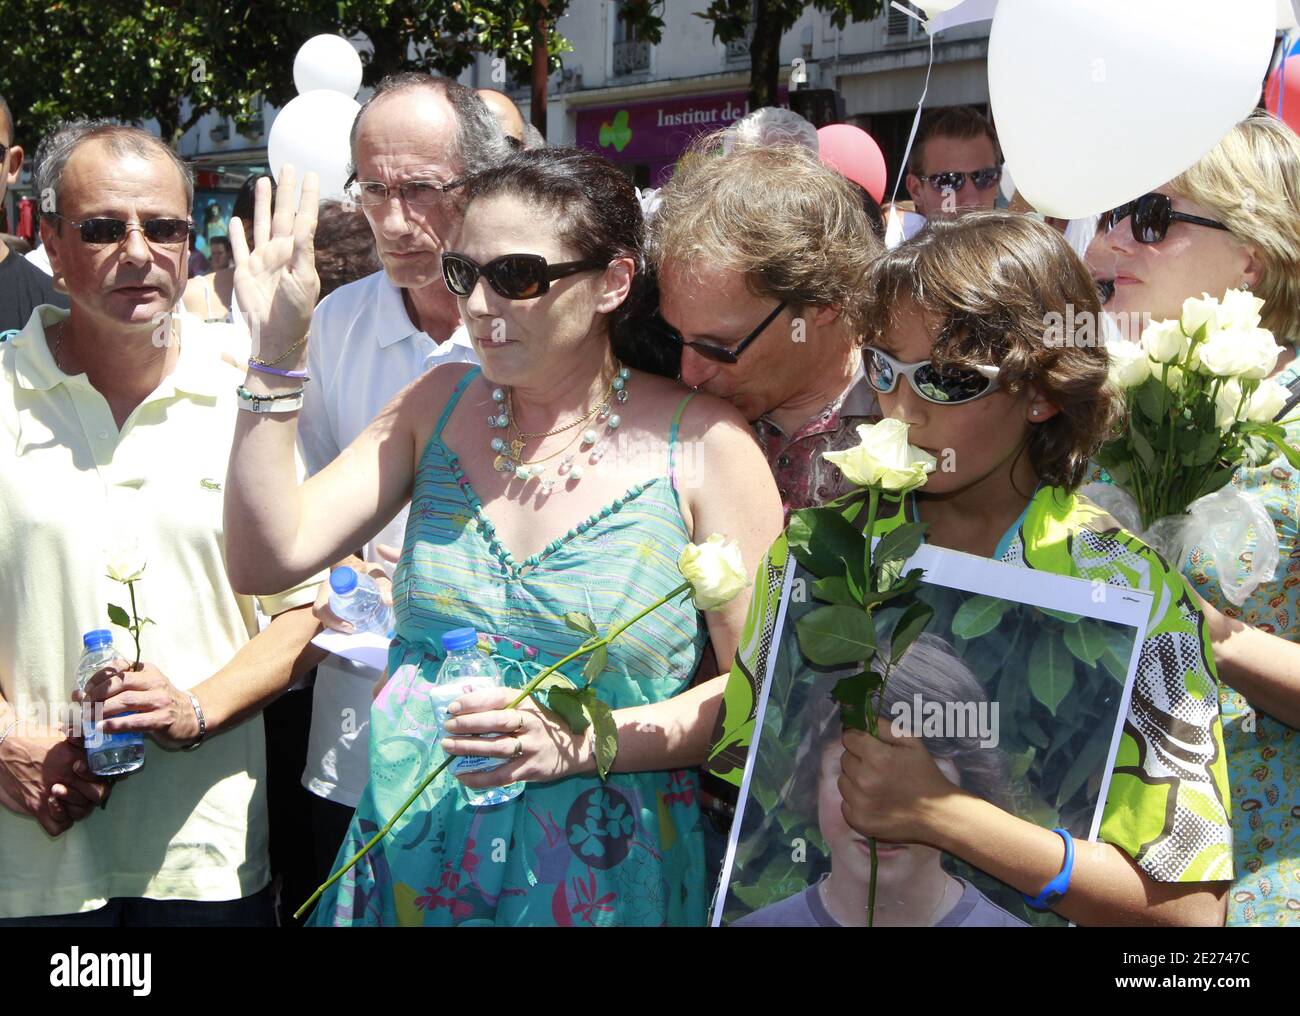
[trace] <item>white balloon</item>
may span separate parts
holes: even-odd
[[[338,35],[322,34],[309,39],[297,52],[293,67],[294,82],[299,95],[315,90],[330,90],[342,93],[351,98],[355,96],[361,85],[363,67],[357,51],[348,40]]]
[[[921,9],[929,17],[933,17],[938,14],[946,12],[959,5],[964,0],[912,0],[913,5]]]
[[[1009,169],[1004,163],[1002,175],[1000,182],[1000,192],[1008,203],[1015,198],[1016,186]]]
[[[1019,192],[1035,209],[1047,215],[1073,219],[1105,211],[1169,181],[1195,163],[1255,107],[1272,53],[1276,14],[1272,0],[1145,0],[999,0],[988,47],[990,101],[1007,163],[1013,167]]]
[[[299,193],[305,172],[314,171],[320,176],[320,198],[342,199],[350,161],[349,134],[360,105],[352,98],[335,91],[321,89],[307,92],[292,99],[277,115],[272,123],[268,140],[268,159],[272,173],[278,182],[284,163],[290,163],[295,167]]]

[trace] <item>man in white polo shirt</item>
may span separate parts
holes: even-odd
[[[395,395],[431,365],[475,359],[468,335],[460,323],[456,301],[443,284],[440,261],[445,239],[460,221],[454,185],[470,174],[503,160],[511,151],[492,112],[474,92],[446,78],[410,73],[386,77],[358,114],[352,129],[353,177],[347,190],[369,219],[383,270],[339,289],[322,301],[314,314],[309,337],[309,374],[313,377],[299,421],[299,436],[308,471],[317,473],[345,449]],[[313,795],[313,833],[318,871],[328,870],[368,777],[368,721],[371,692],[381,672],[334,655],[318,668],[304,785]],[[397,546],[402,544],[406,518],[405,510],[373,542]],[[363,552],[367,562],[380,560],[373,544]]]
[[[257,714],[318,658],[308,644],[318,627],[310,609],[316,581],[275,597],[237,596],[226,575],[222,493],[244,372],[227,364],[200,324],[192,332],[171,313],[183,288],[193,180],[169,147],[143,130],[99,121],[67,125],[39,168],[38,187],[58,208],[41,223],[53,266],[66,282],[72,311],[41,305],[18,336],[0,347],[0,661],[0,923],[112,926],[248,926],[274,924],[269,882],[264,735]],[[102,811],[107,783],[89,776],[84,746],[65,735],[83,632],[108,627],[108,603],[127,604],[153,620],[141,633],[139,670],[130,633],[111,626],[120,659],[96,674],[85,688],[91,701],[102,703],[106,732],[147,731],[144,767],[122,778]],[[107,575],[106,549],[123,538],[140,546],[145,565],[131,596]],[[256,604],[272,621],[258,633]]]

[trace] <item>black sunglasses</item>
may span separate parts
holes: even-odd
[[[1179,212],[1173,210],[1171,198],[1163,193],[1148,193],[1133,201],[1127,202],[1101,216],[1100,227],[1108,232],[1125,219],[1131,216],[1131,230],[1135,241],[1145,244],[1155,244],[1164,240],[1171,222],[1178,221],[1228,231],[1229,227],[1214,220]]]
[[[508,254],[481,265],[462,254],[447,252],[442,255],[442,268],[446,286],[455,296],[467,298],[473,291],[481,274],[496,293],[507,299],[516,300],[532,299],[547,294],[551,282],[580,272],[606,268],[606,261],[593,259],[553,264],[549,264],[544,257],[534,254]]]
[[[998,388],[999,367],[993,366],[979,366],[973,369],[955,368],[939,368],[929,361],[907,364],[875,348],[867,348],[864,352],[865,372],[869,382],[876,391],[883,394],[893,392],[902,377],[906,379],[918,396],[928,402],[941,405],[956,405],[970,402],[989,394]]]
[[[978,191],[983,191],[997,185],[1003,176],[1002,167],[991,167],[970,172],[952,171],[941,172],[923,177],[935,190],[942,191],[948,190],[961,191],[968,175]]]
[[[107,245],[121,242],[127,234],[129,223],[119,218],[99,217],[76,221],[52,211],[51,216],[67,223],[78,230],[82,242],[91,245]],[[169,245],[185,243],[191,239],[194,231],[193,223],[189,219],[171,218],[155,218],[139,223],[139,227],[148,242],[161,245]]]
[[[749,334],[733,347],[724,347],[697,341],[686,341],[679,332],[664,320],[657,310],[654,316],[655,329],[664,337],[670,338],[684,348],[688,348],[708,359],[725,364],[735,364],[746,348],[750,346],[788,305],[787,301],[781,301]]]

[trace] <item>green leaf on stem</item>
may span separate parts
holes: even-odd
[[[975,595],[966,600],[954,614],[951,624],[952,634],[968,640],[980,637],[996,628],[1011,605],[1009,601],[982,595]]]
[[[852,607],[862,606],[850,590],[846,579],[842,577],[831,576],[820,579],[815,579],[812,584],[812,592],[815,598],[831,603]]]
[[[607,646],[601,644],[588,656],[583,669],[583,676],[589,687],[603,672],[607,664]]]
[[[1193,467],[1207,465],[1217,457],[1222,444],[1222,436],[1216,432],[1206,432],[1199,435],[1193,435],[1192,448],[1190,452],[1182,452],[1180,438],[1180,461],[1184,466]]]
[[[1039,608],[1042,613],[1072,625],[1077,623],[1082,619],[1082,615],[1074,613],[1042,607]]]
[[[890,651],[891,664],[897,664],[917,637],[922,633],[934,615],[934,610],[929,604],[918,600],[910,605],[899,620],[892,635]]]
[[[1155,453],[1150,443],[1140,430],[1135,427],[1129,430],[1129,434],[1135,453],[1143,465],[1149,469],[1153,468],[1156,460]]]
[[[841,719],[844,726],[856,730],[868,730],[868,698],[881,686],[882,678],[878,674],[868,670],[839,680],[832,690],[832,697],[841,707]]]
[[[571,611],[564,614],[564,620],[567,627],[591,636],[596,635],[597,631],[595,624],[591,618],[583,612],[577,611]]]
[[[129,630],[131,629],[132,623],[130,616],[125,609],[114,604],[109,604],[107,608],[109,618],[111,623],[122,628]]]
[[[593,689],[587,688],[582,693],[583,708],[594,729],[594,741],[597,769],[601,780],[605,780],[612,768],[618,751],[618,731],[609,705],[597,698]]]
[[[1155,377],[1149,379],[1140,387],[1137,397],[1137,404],[1143,415],[1153,422],[1159,424],[1164,423],[1167,417],[1167,411],[1166,402],[1168,389]]]
[[[539,689],[533,693],[535,698],[539,694],[544,695],[545,701],[538,699],[541,704],[559,717],[574,735],[582,735],[588,727],[587,715],[584,711],[580,692],[575,689],[560,687],[552,687],[547,693]]]
[[[1054,717],[1058,707],[1072,686],[1074,677],[1074,667],[1055,632],[1049,630],[1040,634],[1031,651],[1029,661],[1029,683],[1032,694]]]
[[[825,666],[837,666],[870,660],[876,649],[876,639],[873,620],[864,610],[843,606],[833,605],[815,609],[796,622],[800,646],[805,656],[814,664]]]
[[[798,510],[793,513],[787,530],[787,537],[791,553],[813,575],[820,577],[853,575],[860,589],[864,584],[864,571],[861,564],[865,537],[837,511],[824,508]]]
[[[893,561],[904,562],[915,553],[923,541],[928,526],[923,523],[909,523],[897,527],[880,538],[873,551],[873,558],[878,566]]]

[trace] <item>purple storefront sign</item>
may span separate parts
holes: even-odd
[[[576,144],[604,155],[616,163],[648,164],[653,186],[661,186],[671,173],[672,166],[694,138],[701,134],[727,127],[748,113],[747,92],[729,92],[613,105],[580,110],[577,115]],[[778,101],[786,102],[787,90],[783,87],[778,94]]]

